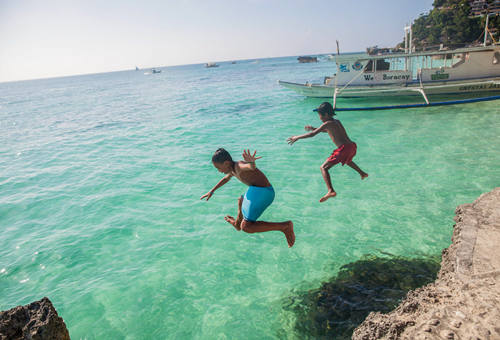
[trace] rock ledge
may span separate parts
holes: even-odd
[[[410,292],[395,310],[387,314],[371,313],[353,334],[352,339],[359,340],[386,339],[500,339],[500,187],[482,195],[473,203],[457,206],[451,247],[443,250],[441,268],[436,282]]]

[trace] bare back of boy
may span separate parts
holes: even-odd
[[[230,173],[238,179],[243,183],[249,186],[263,187],[267,187],[271,186],[271,185],[266,176],[258,168],[252,169],[248,166],[249,163],[242,161],[235,162],[234,170]]]

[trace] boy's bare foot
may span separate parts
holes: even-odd
[[[283,231],[286,237],[289,248],[293,246],[295,242],[295,236],[293,228],[293,222],[288,220],[286,228]]]
[[[330,198],[334,197],[338,194],[334,191],[330,191],[320,199],[320,202],[324,202]]]
[[[365,173],[361,175],[361,179],[363,180],[369,176],[367,173]]]
[[[232,216],[228,215],[224,218],[225,220],[225,221],[231,224],[236,230],[240,231],[241,229],[240,227],[236,225],[236,221]]]

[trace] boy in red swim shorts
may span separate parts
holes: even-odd
[[[335,112],[332,106],[329,102],[324,102],[316,109],[312,111],[318,112],[320,120],[324,123],[319,128],[315,128],[309,125],[305,126],[305,130],[312,132],[297,136],[293,136],[287,139],[288,143],[291,145],[300,139],[309,138],[314,136],[321,132],[327,132],[334,143],[337,147],[333,152],[321,166],[321,171],[329,191],[319,201],[323,202],[336,195],[336,193],[332,186],[330,176],[328,172],[330,168],[339,163],[346,164],[358,172],[363,180],[369,175],[361,170],[352,160],[356,153],[357,147],[355,143],[351,141],[347,134],[345,129],[339,120],[334,119]]]

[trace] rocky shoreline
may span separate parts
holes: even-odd
[[[58,314],[51,302],[46,296],[40,300],[36,301],[24,306],[18,306],[7,311],[0,312],[0,340],[70,340],[69,334],[63,319]]]
[[[483,194],[473,204],[464,204],[457,207],[451,247],[443,250],[441,268],[436,281],[416,290],[408,292],[407,296],[395,310],[387,314],[371,313],[353,333],[352,340],[393,339],[500,339],[500,187],[490,192]]]

